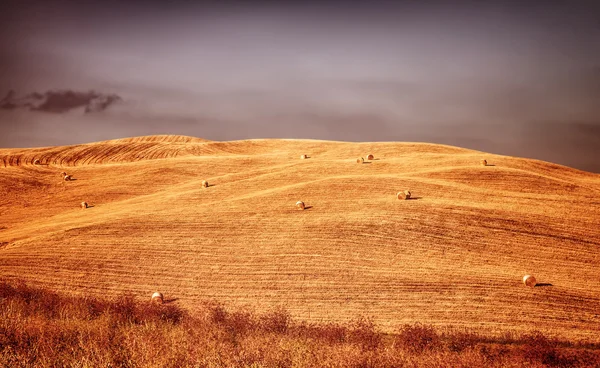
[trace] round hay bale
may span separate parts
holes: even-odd
[[[406,190],[397,193],[397,199],[401,200],[405,200],[410,199],[411,195],[410,191]]]
[[[152,295],[151,300],[153,302],[160,303],[158,304],[163,304],[164,302],[164,298],[162,293],[158,292],[154,292]]]
[[[63,179],[65,180],[63,181],[71,181],[72,178],[71,175],[65,175]]]
[[[35,159],[33,162],[34,165],[40,165],[41,164],[39,159]]]
[[[304,154],[299,157],[302,159],[306,159],[307,157],[308,156]]]
[[[202,187],[204,188],[208,188],[208,186],[209,186],[207,181],[205,180],[203,180],[202,183]]]
[[[300,201],[298,201],[297,203],[296,201],[296,205],[299,209],[303,210],[305,209],[305,205],[304,202]]]
[[[367,160],[373,160],[374,159],[374,155],[370,154],[367,156]]]
[[[68,175],[67,174],[66,172],[62,172],[61,175],[63,178]]]
[[[84,201],[83,203],[82,201],[80,205],[82,209],[85,209],[89,207],[89,204],[88,203]]]
[[[525,286],[532,287],[536,287],[534,286],[538,283],[537,282],[534,276],[530,275],[525,275],[523,278],[523,282]]]
[[[483,166],[487,166],[487,160],[483,159],[481,161],[481,165]]]
[[[357,158],[356,162],[359,164],[365,163],[364,162],[364,158],[362,157],[358,157],[360,158]]]

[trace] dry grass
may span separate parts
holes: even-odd
[[[598,340],[600,281],[598,276],[600,237],[600,176],[541,161],[495,155],[447,146],[410,143],[353,143],[282,140],[259,140],[223,142],[149,138],[66,147],[0,150],[0,276],[25,279],[29,283],[79,295],[116,297],[126,292],[146,301],[156,289],[177,300],[171,304],[192,310],[202,301],[215,299],[231,307],[248,306],[261,313],[283,304],[293,318],[311,323],[344,323],[361,315],[371,316],[379,330],[392,333],[402,324],[427,323],[438,329],[455,325],[501,335],[506,330],[527,333],[540,329],[546,336],[577,341],[583,339]],[[390,194],[397,188],[418,188],[417,199],[399,203]],[[366,152],[378,152],[377,164],[356,165],[350,158]],[[73,203],[80,199],[103,205],[93,208],[93,216],[84,216]],[[523,287],[521,277],[529,273],[550,286]],[[292,204],[299,199],[310,199],[311,209],[302,215]],[[208,192],[197,191],[203,176],[219,183]],[[68,170],[77,179],[65,185],[57,180],[57,173]],[[318,160],[299,161],[297,152],[311,152]],[[483,155],[493,164],[480,171],[476,164]],[[36,157],[46,164],[28,165]]]
[[[111,366],[244,367],[253,366],[276,367],[392,367],[415,366],[510,367],[598,367],[600,360],[600,344],[575,344],[548,338],[542,334],[506,335],[492,338],[473,333],[440,331],[432,326],[414,324],[401,326],[392,334],[382,333],[370,318],[359,318],[343,323],[308,323],[294,320],[288,311],[280,307],[260,313],[247,309],[231,310],[216,302],[201,303],[193,312],[185,311],[173,304],[161,304],[139,301],[129,295],[121,295],[111,300],[68,296],[14,282],[0,282],[0,362],[8,367]]]

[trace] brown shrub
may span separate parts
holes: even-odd
[[[395,346],[413,353],[418,353],[427,350],[438,350],[441,346],[441,341],[439,336],[433,327],[424,325],[417,324],[415,325],[404,325],[401,329],[395,340]]]
[[[282,307],[277,307],[271,311],[264,314],[260,316],[260,328],[265,331],[283,334],[287,332],[291,319],[290,313]]]
[[[448,350],[454,352],[461,352],[466,349],[474,347],[483,339],[475,333],[461,332],[456,332],[451,334],[444,336]]]
[[[372,351],[378,349],[382,342],[382,335],[376,331],[374,323],[372,319],[363,317],[359,317],[359,318],[351,322],[349,326],[348,338],[349,342],[359,345],[362,350],[367,350]]]
[[[310,338],[324,342],[328,344],[340,344],[347,341],[348,332],[348,328],[335,323],[328,323],[318,324],[302,322],[294,329],[295,336]]]
[[[524,343],[522,347],[521,354],[525,360],[533,363],[538,362],[548,366],[563,366],[562,362],[562,358],[555,347],[555,342],[550,340],[539,332],[525,335],[522,338]]]

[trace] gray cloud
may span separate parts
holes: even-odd
[[[0,108],[9,110],[16,109],[26,109],[30,111],[35,111],[53,113],[63,113],[82,108],[84,114],[101,112],[105,110],[110,106],[122,101],[121,97],[115,94],[104,94],[93,91],[84,92],[68,90],[51,90],[44,93],[34,92],[18,98],[14,90],[10,90],[4,98],[0,102]]]

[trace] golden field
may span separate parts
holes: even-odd
[[[256,140],[217,142],[181,136],[152,136],[61,147],[0,150],[0,279],[23,279],[29,284],[69,294],[111,298],[128,293],[144,301],[158,290],[173,304],[191,311],[205,300],[215,300],[229,306],[265,311],[283,305],[294,319],[312,322],[344,322],[360,316],[369,316],[382,331],[396,331],[399,326],[419,322],[438,327],[462,328],[497,335],[507,331],[524,332],[536,330],[560,339],[600,341],[600,175],[541,161],[492,154],[443,145],[416,143],[354,143],[308,140]],[[532,273],[541,285],[531,288],[522,285],[522,276]],[[409,189],[413,195],[411,200],[398,200],[395,193]],[[373,153],[375,159],[358,165],[355,160]],[[63,170],[74,177],[73,182],[61,179]],[[302,211],[294,205],[300,199],[308,208]],[[82,200],[92,207],[81,210]],[[207,179],[209,188],[200,186]],[[485,158],[489,166],[479,164]]]

